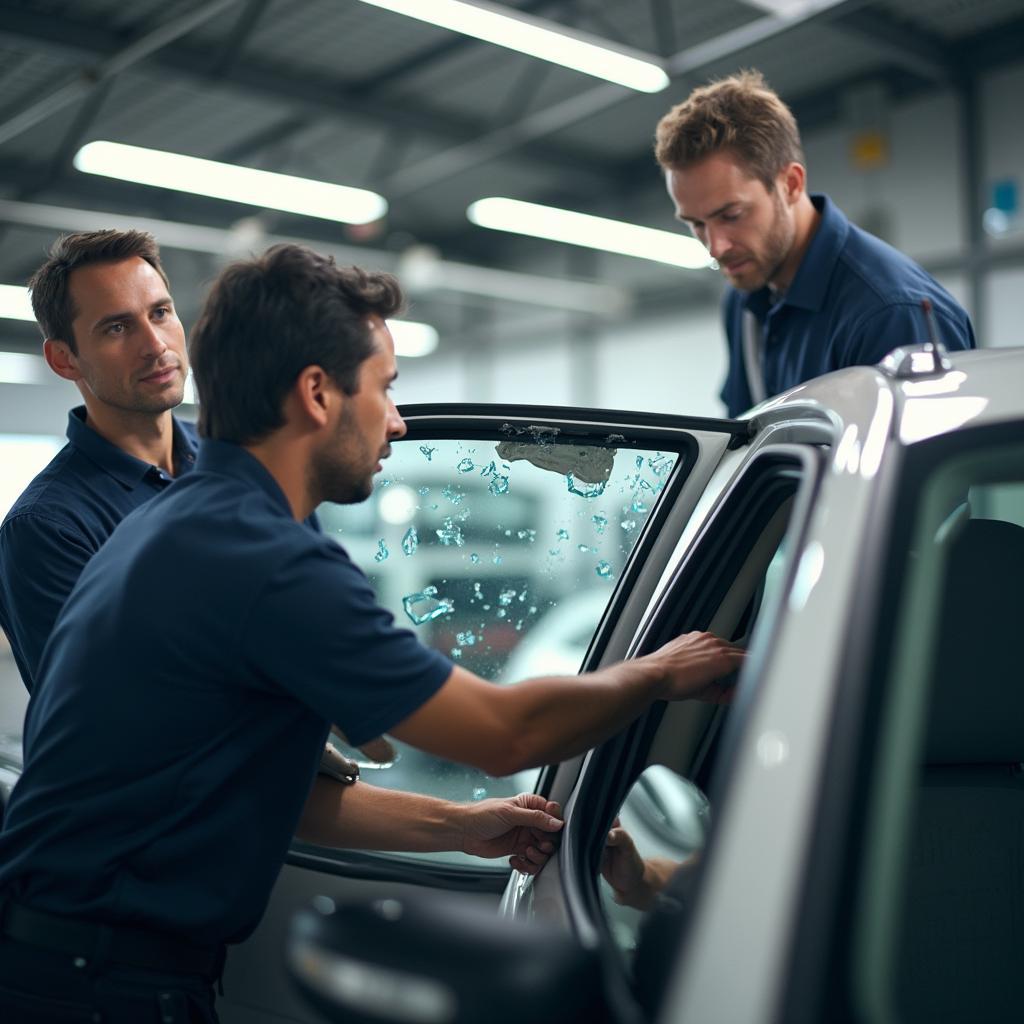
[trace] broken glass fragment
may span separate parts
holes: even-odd
[[[644,460],[642,455],[637,455],[635,460],[635,464],[637,469],[641,469],[643,466]]]
[[[419,446],[419,450],[425,457],[428,461],[432,461],[432,454],[438,449],[435,447],[431,447],[425,443],[424,445]]]
[[[504,475],[494,474],[490,482],[488,489],[492,495],[499,496],[508,492],[509,488],[509,477]]]
[[[501,591],[499,595],[499,604],[503,606],[509,605],[513,599],[515,599],[517,592],[516,590],[509,588]]]
[[[463,499],[463,493],[450,485],[446,485],[442,490],[441,495],[453,504],[457,505],[461,503]]]
[[[598,576],[603,579],[609,579],[613,578],[613,571],[611,565],[605,560],[601,560],[595,568],[595,571]]]
[[[421,496],[427,496],[430,492],[430,488],[427,486],[423,486],[418,489],[418,494]]]
[[[569,540],[569,534],[567,530],[563,528],[559,528],[556,535],[559,540]]]
[[[383,539],[380,539],[378,543],[378,550],[374,556],[374,560],[379,563],[387,559],[389,555],[389,551]]]
[[[634,529],[636,525],[635,521],[631,519],[625,519],[619,524],[624,531],[628,532]]]
[[[389,486],[393,481],[389,478],[382,478],[378,480],[377,485],[379,489],[383,489]]]
[[[470,560],[472,564],[480,564],[480,556],[475,552],[470,554]]]
[[[465,542],[460,526],[455,523],[451,517],[444,517],[442,528],[436,530],[435,533],[443,545],[448,546],[463,546]]]
[[[482,598],[481,585],[479,582],[474,582],[473,587],[473,594],[470,599],[471,603],[474,603]]]
[[[648,507],[638,498],[633,500],[631,507],[631,511],[635,513],[642,514],[648,512]]]
[[[416,625],[421,625],[434,620],[454,610],[454,604],[450,598],[437,598],[437,586],[427,586],[423,591],[407,595],[402,600],[403,608],[409,619]]]
[[[456,639],[458,644],[462,646],[470,646],[475,645],[477,638],[475,634],[471,631],[457,632]]]
[[[586,545],[586,544],[581,543],[577,545],[577,550],[581,553],[597,553],[597,548],[595,547]]]
[[[607,525],[608,521],[607,517],[603,513],[598,513],[592,516],[592,522],[597,533],[603,534]]]
[[[459,647],[453,647],[450,651],[450,655],[453,659],[458,660],[462,657],[462,649]]]
[[[592,484],[606,484],[614,467],[615,451],[599,447],[505,441],[498,444],[494,450],[506,462],[525,460],[541,469],[551,471],[562,475],[572,472],[576,478]]]
[[[415,554],[419,544],[418,534],[415,526],[410,526],[403,537],[401,543],[402,550],[407,557]]]
[[[475,802],[481,800],[487,797],[487,788],[480,786],[472,788],[472,798]]]
[[[502,557],[499,555],[495,555],[492,560],[494,565],[502,565]]]
[[[605,489],[606,483],[597,483],[589,486],[577,487],[574,474],[570,472],[566,474],[567,485],[569,492],[587,499],[593,498],[602,495]]]
[[[492,460],[488,465],[482,469],[480,475],[483,477],[496,474],[497,470],[496,463]]]
[[[673,461],[671,457],[662,453],[658,453],[653,457],[648,460],[648,465],[653,472],[658,476],[664,475],[671,467]]]
[[[525,528],[519,530],[517,533],[517,537],[521,540],[526,540],[530,543],[534,542],[536,535],[536,529]]]
[[[460,473],[467,473],[471,472],[475,469],[475,465],[471,459],[467,457],[462,459],[457,465],[456,468]]]

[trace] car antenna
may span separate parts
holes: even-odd
[[[937,355],[940,349],[940,343],[938,337],[937,324],[932,304],[930,299],[926,297],[921,299],[921,307],[923,311],[928,332],[928,342],[931,346],[932,351]]]

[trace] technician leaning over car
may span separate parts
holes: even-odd
[[[720,396],[732,417],[764,399],[815,377],[851,365],[874,365],[896,346],[929,341],[932,329],[949,350],[975,348],[974,334],[968,316],[951,295],[909,257],[852,224],[827,196],[807,194],[805,161],[795,118],[757,71],[746,71],[697,89],[661,119],[657,127],[655,152],[679,218],[707,248],[731,286],[723,301],[730,367]],[[926,322],[921,301],[928,298],[934,312],[934,326]]]
[[[211,983],[221,970],[223,945],[246,938],[262,913],[292,836],[338,846],[493,852],[493,831],[483,836],[441,800],[426,820],[408,813],[408,795],[320,780],[309,794],[330,722],[337,722],[355,744],[386,731],[431,753],[500,774],[572,756],[615,732],[656,699],[724,699],[723,677],[739,666],[743,653],[707,634],[687,634],[651,655],[580,677],[535,679],[514,687],[495,687],[421,644],[377,605],[370,584],[339,545],[301,524],[321,501],[364,501],[392,441],[406,432],[389,392],[396,374],[393,344],[384,320],[401,308],[400,290],[392,277],[342,269],[307,249],[287,244],[225,270],[216,282],[192,338],[191,355],[200,394],[200,450],[195,469],[127,518],[86,566],[46,645],[26,721],[24,774],[13,791],[0,841],[0,892],[5,903],[0,950],[0,1017],[24,1021],[53,1019],[60,1005],[111,1021],[215,1020]],[[550,830],[558,823],[537,807],[522,824]]]

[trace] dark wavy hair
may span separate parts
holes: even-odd
[[[360,365],[374,351],[367,315],[389,318],[402,310],[403,295],[396,279],[389,274],[368,272],[356,267],[339,268],[333,259],[296,244],[279,244],[255,259],[233,263],[223,270],[212,285],[189,344],[190,360],[199,397],[198,429],[202,436],[242,444],[256,442],[283,424],[283,401],[302,369],[318,364],[347,395],[357,392]]]

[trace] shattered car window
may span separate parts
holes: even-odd
[[[325,532],[339,541],[371,578],[381,602],[422,640],[480,676],[504,685],[542,674],[577,673],[597,625],[631,551],[676,462],[678,454],[615,447],[624,438],[611,436],[604,447],[560,444],[550,427],[508,428],[502,441],[444,440],[396,443],[369,501],[355,506],[324,505],[318,510]],[[398,746],[400,758],[386,770],[363,772],[370,782],[462,800],[509,794],[534,787],[535,771],[502,781]]]

